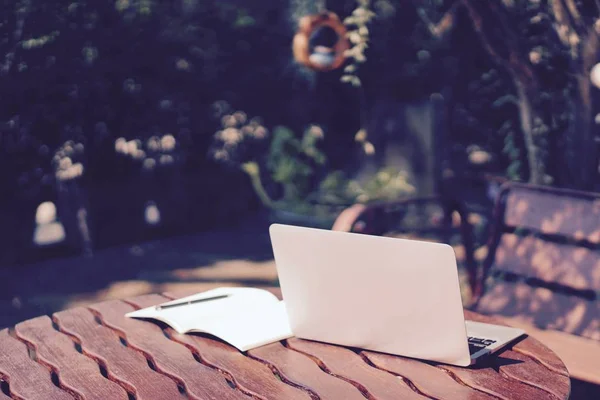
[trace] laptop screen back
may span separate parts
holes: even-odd
[[[453,249],[447,245],[434,243],[274,224],[269,228],[280,282],[292,330],[297,337],[453,364],[466,365],[470,363],[456,261]]]

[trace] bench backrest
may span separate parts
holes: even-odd
[[[496,204],[494,228],[489,245],[489,254],[484,266],[484,277],[488,286],[475,308],[479,312],[523,319],[543,328],[559,330],[600,341],[600,302],[597,297],[600,292],[600,194],[546,188],[513,183],[503,186]]]

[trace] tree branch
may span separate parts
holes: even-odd
[[[573,22],[573,25],[579,28],[582,26],[581,15],[578,10],[574,0],[562,0],[566,3],[566,7],[569,12],[570,17]]]
[[[482,15],[477,11],[475,6],[468,0],[461,0],[461,2],[465,7],[473,24],[473,26],[479,37],[484,48],[488,53],[498,64],[508,67],[507,60],[502,57],[496,50],[492,44],[488,36],[485,32],[483,28],[484,24]]]
[[[455,20],[455,15],[458,8],[461,4],[461,1],[454,3],[451,7],[442,17],[437,23],[433,23],[429,18],[424,10],[418,5],[416,0],[411,0],[421,20],[428,29],[431,35],[437,38],[442,38],[449,32],[453,29]]]
[[[561,0],[551,0],[551,5],[552,13],[557,23],[564,26],[569,30],[571,29],[571,24],[568,18],[565,7]],[[562,34],[560,38],[564,41],[567,41],[567,39],[563,39]]]
[[[492,0],[489,3],[490,7],[499,21],[503,29],[503,38],[507,45],[508,53],[508,62],[512,71],[517,73],[521,78],[525,78],[530,80],[534,80],[535,76],[530,66],[529,58],[523,56],[520,45],[521,40],[515,33],[515,29],[510,24],[505,15],[504,10],[501,9],[496,2]]]
[[[552,0],[551,5],[555,18],[559,25],[558,33],[561,40],[568,46],[572,46],[570,35],[574,33],[579,41],[577,25],[580,25],[581,17],[574,3],[570,0]]]

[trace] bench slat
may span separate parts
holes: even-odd
[[[477,305],[477,312],[493,315],[501,315],[507,317],[519,317],[533,325],[546,329],[552,329],[586,337],[595,340],[600,340],[600,301],[589,301],[573,296],[568,296],[556,293],[544,288],[535,288],[519,282],[496,282],[493,286],[488,289]]]
[[[596,199],[590,196],[589,198],[563,195],[552,192],[547,192],[514,186],[510,190],[506,199],[506,206],[504,221],[509,226],[526,228],[549,234],[558,234],[580,240],[584,239],[594,243],[600,243],[600,225],[596,222],[600,221],[600,198]]]
[[[494,269],[511,272],[522,276],[538,278],[547,282],[552,282],[582,290],[600,290],[600,252],[581,247],[565,244],[559,244],[546,241],[530,236],[522,237],[512,234],[503,234],[495,254]]]

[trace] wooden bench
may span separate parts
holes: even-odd
[[[600,194],[561,190],[512,183],[504,185],[497,199],[494,216],[494,223],[489,243],[489,251],[475,290],[477,300],[472,308],[479,313],[503,317],[511,325],[524,328],[529,334],[542,342],[559,355],[566,365],[572,377],[583,381],[600,384],[600,249]]]

